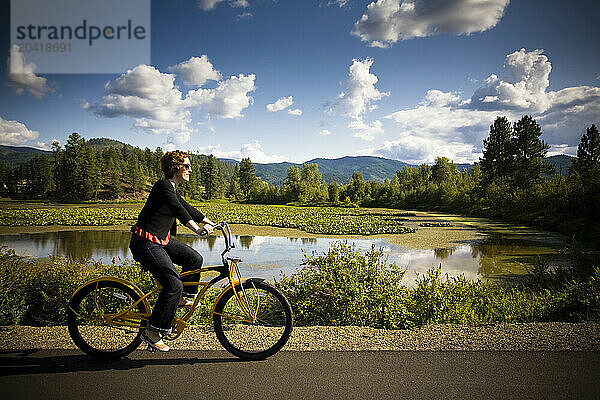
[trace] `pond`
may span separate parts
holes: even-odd
[[[489,233],[485,239],[448,248],[433,249],[415,249],[392,244],[380,238],[366,239],[353,239],[346,241],[364,251],[374,246],[383,250],[388,260],[407,270],[404,282],[410,286],[419,274],[423,274],[432,267],[441,265],[443,272],[451,276],[462,274],[469,279],[486,279],[505,275],[525,273],[527,267],[539,262],[546,262],[554,265],[568,263],[567,257],[560,254],[561,243],[542,237],[533,237],[507,233]],[[0,235],[0,244],[15,250],[17,254],[41,260],[50,256],[69,257],[77,261],[92,260],[108,264],[132,258],[128,248],[130,233],[125,231],[87,230]],[[238,256],[244,261],[241,265],[244,276],[262,277],[268,279],[277,278],[283,274],[290,275],[300,268],[303,261],[303,251],[307,254],[325,252],[336,239],[326,238],[298,238],[259,236],[239,236],[235,235],[236,248],[229,254]],[[223,239],[219,236],[200,237],[195,235],[178,235],[178,239],[187,243],[203,254],[205,265],[220,263],[220,253],[223,249]]]

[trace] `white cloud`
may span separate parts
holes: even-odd
[[[33,63],[25,63],[24,56],[17,45],[13,45],[9,51],[8,61],[7,82],[14,92],[20,95],[26,92],[38,99],[49,93],[54,92],[55,89],[49,86],[46,78],[35,75],[36,65]]]
[[[352,120],[347,127],[357,132],[355,132],[354,136],[368,141],[372,141],[376,134],[385,132],[382,127],[382,123],[378,120],[373,121],[371,124],[365,123],[361,118],[357,118]]]
[[[374,152],[379,155],[411,162],[433,162],[437,156],[445,156],[457,162],[471,162],[479,157],[479,147],[472,143],[481,143],[493,120],[498,114],[496,112],[471,110],[460,107],[461,102],[460,97],[453,93],[445,93],[438,90],[430,90],[419,106],[390,114],[384,118],[396,121],[398,128],[398,139],[384,143],[384,147]]]
[[[105,86],[106,94],[101,105],[92,107],[99,116],[110,117],[132,117],[138,119],[136,125],[151,130],[155,122],[160,131],[169,124],[174,124],[178,121],[189,119],[189,115],[183,108],[182,94],[174,85],[175,75],[162,73],[154,67],[141,64],[120,76],[112,82],[108,82]]]
[[[349,75],[346,84],[346,90],[339,95],[339,98],[343,104],[347,115],[353,118],[358,118],[367,111],[367,107],[371,105],[371,102],[381,100],[384,96],[389,96],[389,92],[381,92],[374,86],[378,81],[378,77],[370,72],[370,68],[373,64],[373,59],[368,58],[363,60],[353,60],[353,64],[349,68]]]
[[[198,146],[197,149],[201,154],[209,155],[212,154],[214,155],[218,150],[220,148],[220,144],[216,145],[206,146]]]
[[[50,151],[51,149],[52,144],[56,139],[50,142],[36,142],[36,146],[31,146],[37,149],[46,151]]]
[[[269,155],[265,154],[260,144],[256,139],[251,143],[244,144],[240,150],[228,151],[220,151],[220,145],[204,147],[198,147],[199,151],[204,154],[211,154],[219,158],[225,158],[239,160],[243,158],[249,158],[254,163],[274,163],[286,161],[286,157],[278,155]]]
[[[201,57],[192,57],[188,60],[173,66],[168,67],[168,71],[178,73],[186,85],[200,87],[210,80],[218,81],[222,78],[220,72],[214,69],[212,64],[206,55],[202,55]]]
[[[178,148],[179,147],[170,142],[169,142],[162,146],[163,151],[167,152],[177,150]]]
[[[241,74],[219,82],[216,88],[190,90],[185,95],[174,85],[175,75],[161,72],[154,67],[141,64],[105,85],[106,94],[101,104],[88,107],[100,117],[130,117],[135,119],[134,128],[155,134],[167,135],[169,141],[177,145],[185,144],[196,131],[192,123],[192,111],[205,111],[210,116],[218,116],[222,118],[242,118],[241,112],[254,101],[247,93],[255,90],[253,74],[246,76]],[[216,78],[219,71],[214,70],[208,60],[201,57],[176,65],[173,69],[186,75],[186,80],[197,85],[203,80]]]
[[[344,111],[345,115],[352,118],[348,126],[351,130],[355,131],[354,136],[369,141],[373,140],[375,135],[379,133],[383,133],[382,123],[378,120],[369,123],[364,121],[363,115],[377,108],[372,102],[380,100],[384,97],[389,96],[390,92],[381,92],[374,86],[378,81],[378,77],[369,71],[373,63],[373,59],[368,58],[363,60],[358,60],[354,59],[352,64],[349,68],[349,74],[345,86],[345,91],[340,93],[338,97]]]
[[[293,98],[294,97],[290,96],[288,97],[284,97],[280,98],[273,103],[271,104],[267,104],[266,109],[270,112],[276,112],[284,109],[291,106],[293,103]]]
[[[193,107],[205,106],[207,110],[210,114],[230,119],[243,117],[241,112],[246,108],[253,103],[253,99],[248,93],[254,91],[256,88],[254,84],[255,78],[254,74],[246,75],[240,74],[237,76],[232,76],[227,80],[219,82],[218,87],[214,89],[200,89],[188,92],[185,100],[186,106]]]
[[[548,151],[547,156],[564,155],[576,156],[578,146],[570,146],[566,144],[559,144],[555,145],[552,145],[550,149]]]
[[[522,49],[506,56],[504,66],[510,74],[508,78],[500,79],[494,74],[490,75],[486,81],[486,85],[476,90],[471,99],[470,107],[476,109],[499,110],[513,109],[528,112],[543,112],[551,105],[546,90],[549,85],[549,75],[551,71],[551,64],[541,49],[530,52]]]
[[[253,14],[248,12],[244,13],[241,13],[237,15],[236,19],[239,21],[243,20],[247,20],[253,18]]]
[[[291,115],[298,116],[302,115],[302,110],[298,109],[293,109],[286,111]]]
[[[415,135],[407,134],[395,140],[385,142],[383,147],[373,151],[373,154],[387,158],[396,159],[415,164],[434,162],[436,157],[447,157],[457,163],[468,162],[472,162],[474,156],[478,157],[482,154],[475,152],[475,146],[468,143],[447,141],[441,138],[437,138],[433,136],[424,137]]]
[[[397,41],[429,36],[440,33],[460,34],[469,34],[488,30],[496,26],[510,0],[378,0],[367,5],[367,12],[355,23],[352,34],[360,37],[361,41],[368,42],[374,47],[387,47]]]
[[[5,120],[0,116],[0,144],[7,145],[22,145],[39,137],[39,132],[30,130],[21,122]]]
[[[231,7],[248,7],[249,5],[248,0],[198,0],[198,6],[206,11],[214,9],[218,4],[224,2],[228,2]]]
[[[231,0],[230,2],[230,6],[232,7],[243,8],[249,7],[249,2],[246,0]]]
[[[542,128],[544,138],[551,144],[561,144],[565,143],[571,146],[578,144],[583,133],[585,133],[585,129],[593,124],[598,125],[600,113],[600,87],[581,86],[579,87],[570,87],[554,92],[548,92],[551,105],[544,113],[536,116],[538,122]]]
[[[190,127],[191,122],[190,113],[189,111],[183,111],[179,113],[176,113],[173,120],[156,120],[145,118],[136,119],[134,126],[136,128],[157,135],[166,135],[168,141],[173,142],[177,145],[181,145],[187,143],[190,139],[192,134],[196,132],[196,130]]]
[[[331,135],[331,132],[328,130],[326,129],[324,129],[318,132],[319,135],[328,136],[326,135]]]
[[[532,115],[540,125],[543,133],[542,138],[552,146],[552,154],[572,154],[586,128],[597,122],[600,114],[600,88],[588,86],[570,87],[554,92],[547,92],[551,62],[538,50],[528,52],[521,50],[507,55],[505,65],[511,76],[502,80],[491,74],[483,88],[478,88],[470,99],[464,100],[457,94],[431,89],[418,106],[389,114],[385,118],[397,122],[396,139],[385,143],[381,148],[364,150],[375,154],[416,163],[434,161],[436,156],[445,156],[457,162],[476,162],[481,155],[482,142],[489,134],[489,127],[497,116],[505,116],[511,121],[516,121],[526,114]]]
[[[216,5],[222,2],[227,1],[225,0],[198,0],[198,6],[204,10],[210,10],[214,9]]]

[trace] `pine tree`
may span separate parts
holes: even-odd
[[[9,190],[9,185],[10,177],[12,173],[12,171],[9,165],[4,161],[0,161],[0,192],[8,192]]]
[[[328,186],[328,197],[330,202],[336,204],[334,203],[339,203],[340,199],[340,185],[336,182],[331,182]]]
[[[36,197],[43,196],[54,187],[54,181],[52,178],[52,164],[50,159],[44,155],[38,154],[25,165],[26,191],[29,197]]]
[[[52,175],[54,179],[55,183],[55,192],[56,198],[61,199],[66,197],[67,188],[67,184],[64,180],[65,173],[66,173],[65,169],[64,150],[60,145],[58,141],[54,141],[51,148],[52,150],[54,166],[52,171]]]
[[[134,195],[142,189],[145,183],[145,178],[143,175],[140,165],[138,155],[134,150],[130,155],[128,160],[127,169],[127,174],[132,191]]]
[[[56,145],[55,162],[57,167],[55,177],[57,184],[57,193],[60,198],[71,201],[81,201],[91,199],[93,190],[91,172],[89,168],[90,157],[93,157],[93,150],[77,132],[73,132],[69,137],[65,146],[64,151],[60,150],[60,146]]]
[[[513,176],[516,187],[528,190],[536,183],[540,181],[542,174],[551,174],[553,170],[552,166],[543,161],[550,146],[545,142],[539,138],[542,134],[540,126],[537,123],[531,116],[526,115],[513,125],[513,133],[511,143],[514,156],[514,168],[511,172]]]
[[[573,160],[572,168],[582,175],[596,169],[600,169],[600,136],[597,128],[594,124],[589,128],[587,128],[586,133],[582,136],[577,152],[577,159]]]
[[[240,163],[239,172],[240,187],[243,194],[246,199],[248,199],[251,193],[258,182],[258,180],[255,174],[255,168],[250,159],[251,158],[243,158]]]
[[[361,173],[357,171],[354,171],[351,180],[348,186],[348,195],[351,201],[355,203],[359,203],[365,199],[367,195],[367,186]]]
[[[233,174],[231,178],[227,192],[227,196],[234,200],[238,200],[242,197],[242,193],[240,185],[239,174],[239,164],[236,163],[235,165]]]
[[[321,200],[320,190],[321,192],[322,175],[319,173],[317,164],[303,164],[300,173],[300,189],[298,199],[301,203],[309,203]]]
[[[108,197],[114,199],[115,199],[123,195],[123,188],[121,184],[120,176],[121,169],[117,166],[121,163],[117,162],[119,155],[115,147],[111,147],[105,148],[102,153],[103,170],[103,182],[108,186]]]
[[[210,155],[206,161],[201,168],[202,181],[204,185],[205,189],[206,197],[210,199],[220,198],[223,192],[224,186],[224,181],[221,174],[214,156]]]
[[[457,180],[459,176],[458,170],[455,164],[446,157],[437,157],[435,162],[431,169],[431,177],[433,182],[439,185],[443,183],[454,184]]]
[[[300,182],[301,178],[300,171],[297,166],[290,166],[287,171],[287,175],[284,181],[283,186],[284,192],[288,202],[298,201],[300,192]]]
[[[157,179],[160,179],[164,177],[163,174],[161,167],[161,162],[160,162],[164,154],[163,150],[159,147],[158,146],[154,153],[154,162],[153,164],[155,168],[155,172]]]
[[[191,170],[189,182],[186,184],[189,188],[189,194],[192,199],[202,199],[204,189],[202,179],[202,168],[197,156],[190,156]]]
[[[483,140],[483,156],[480,160],[480,166],[484,185],[488,185],[491,183],[495,183],[501,186],[509,183],[514,167],[514,156],[511,142],[512,130],[511,124],[506,117],[497,117],[490,127],[490,134],[488,138]]]
[[[102,160],[101,155],[97,154],[89,145],[87,145],[86,152],[88,155],[88,161],[86,167],[92,189],[94,200],[97,201],[98,199],[98,193],[102,186],[103,180],[103,176],[104,166],[100,164],[102,164]]]
[[[577,153],[577,157],[573,162],[569,171],[570,201],[572,210],[578,212],[582,215],[586,215],[593,220],[600,218],[600,139],[598,131],[595,125],[592,125],[581,138]]]

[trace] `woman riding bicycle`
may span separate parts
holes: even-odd
[[[140,338],[151,347],[160,351],[168,351],[169,347],[163,342],[161,336],[170,332],[173,320],[178,306],[190,306],[198,289],[196,285],[184,286],[174,264],[182,265],[182,272],[198,269],[202,266],[203,258],[196,250],[172,237],[176,232],[176,219],[199,235],[204,229],[210,234],[215,224],[183,199],[177,190],[179,184],[189,180],[191,169],[190,158],[184,153],[177,150],[166,153],[161,160],[161,168],[166,178],[155,183],[141,212],[136,223],[132,228],[132,235],[129,247],[134,259],[139,262],[144,270],[149,270],[162,287],[148,324]],[[198,274],[184,277],[188,281],[198,281]],[[203,228],[199,227],[198,223],[204,224]]]

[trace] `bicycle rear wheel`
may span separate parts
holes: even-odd
[[[264,359],[274,354],[284,346],[290,336],[293,324],[293,316],[290,304],[280,291],[264,282],[248,280],[243,283],[244,292],[239,285],[236,289],[243,302],[255,317],[253,322],[249,321],[248,314],[244,311],[232,289],[226,292],[215,307],[215,313],[213,317],[215,333],[222,346],[232,354],[243,359],[256,360]]]
[[[147,323],[146,319],[139,316],[131,315],[131,313],[142,314],[149,314],[150,311],[143,302],[138,303],[133,309],[132,306],[140,297],[133,289],[122,283],[111,280],[102,280],[91,282],[78,291],[71,299],[67,311],[67,322],[70,335],[75,344],[84,352],[94,357],[104,359],[115,359],[123,357],[134,351],[141,343],[140,335]],[[121,316],[109,321],[106,316],[122,314]]]

